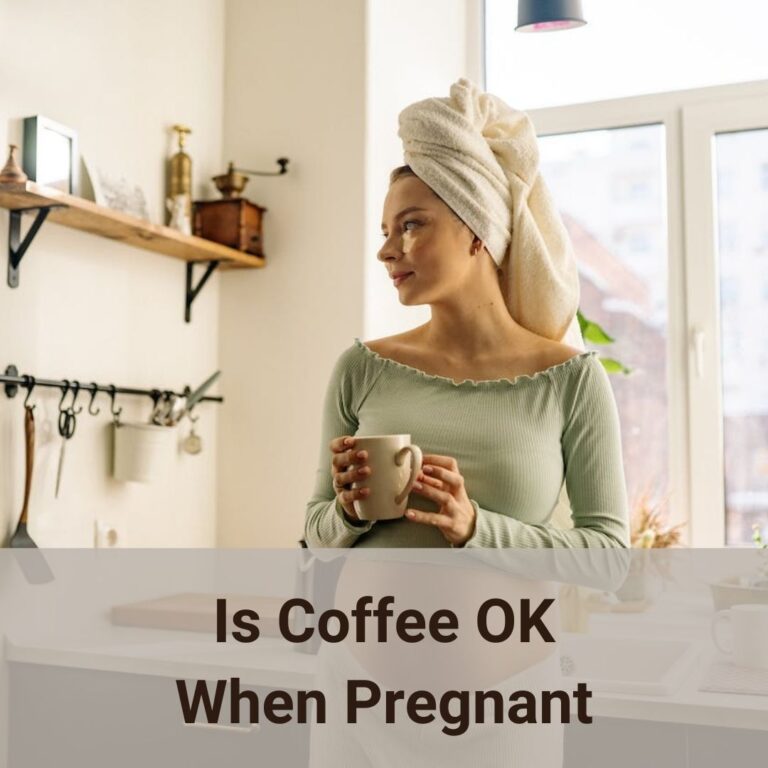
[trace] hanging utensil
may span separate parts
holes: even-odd
[[[222,371],[217,371],[209,377],[209,378],[187,397],[183,408],[176,418],[176,422],[192,411],[194,407],[206,394],[208,390],[218,378]]]
[[[35,428],[33,411],[35,406],[26,405],[35,383],[31,383],[25,405],[25,418],[24,423],[26,454],[26,463],[25,486],[22,513],[16,530],[10,541],[10,547],[16,549],[24,549],[29,551],[16,553],[16,559],[27,581],[32,584],[44,584],[53,580],[54,576],[43,554],[27,531],[27,527],[34,461]]]
[[[182,449],[187,453],[193,455],[199,454],[202,450],[202,441],[199,435],[195,431],[195,422],[200,418],[192,415],[190,411],[187,416],[191,423],[190,433],[186,436],[182,442]]]
[[[58,498],[60,487],[66,446],[68,442],[74,434],[76,426],[76,420],[75,413],[70,410],[59,413],[59,423],[58,427],[60,436],[62,437],[62,441],[57,470],[55,490],[55,498]]]
[[[172,422],[172,416],[174,409],[176,409],[179,398],[171,392],[163,392],[156,395],[153,409],[150,418],[150,423],[159,426],[170,426],[176,422]]]
[[[80,387],[76,380],[73,384],[73,401],[67,409],[62,408],[64,400],[70,385],[68,380],[64,380],[65,384],[64,391],[59,406],[58,430],[62,440],[57,470],[55,490],[55,498],[58,498],[60,488],[66,445],[75,433],[76,425],[76,414],[82,410],[82,407],[76,411],[74,406],[76,402]]]
[[[33,408],[27,405],[25,409],[24,427],[26,451],[26,464],[25,485],[23,505],[20,519],[15,532],[10,541],[10,548],[33,548],[37,546],[27,531],[27,526],[34,460],[35,426]]]
[[[191,412],[194,407],[203,397],[220,375],[222,371],[216,371],[194,391],[184,397],[179,397],[171,392],[166,392],[158,394],[150,419],[150,423],[162,426],[176,426],[182,418]]]

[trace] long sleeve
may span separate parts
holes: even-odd
[[[560,379],[564,424],[561,440],[566,486],[572,512],[573,528],[565,530],[546,524],[529,524],[516,520],[512,509],[506,514],[482,508],[471,498],[476,514],[475,530],[465,547],[616,547],[625,548],[629,546],[629,516],[622,453],[619,416],[608,375],[599,360],[592,357],[579,375],[570,380]]]
[[[347,349],[338,359],[332,371],[325,394],[322,419],[320,452],[313,493],[306,507],[304,536],[309,547],[333,547],[342,548],[354,546],[357,540],[371,529],[373,523],[368,522],[359,526],[348,521],[341,506],[337,502],[332,482],[330,442],[334,437],[356,434],[359,424],[357,415],[360,405],[372,383],[364,360],[351,349]]]

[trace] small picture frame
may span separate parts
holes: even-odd
[[[31,181],[75,195],[79,194],[79,171],[80,163],[78,150],[77,133],[73,130],[45,117],[38,115],[24,118],[23,168]]]

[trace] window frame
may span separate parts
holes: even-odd
[[[668,323],[667,368],[670,507],[673,522],[686,522],[682,541],[694,547],[724,547],[725,535],[722,381],[720,350],[719,283],[713,185],[714,133],[768,127],[768,80],[545,108],[527,111],[539,136],[657,124],[665,125],[665,159],[668,257]],[[696,348],[702,344],[700,377]]]
[[[691,486],[691,503],[697,514],[692,520],[693,545],[701,547],[726,545],[724,454],[724,420],[722,396],[722,347],[719,297],[720,276],[718,267],[716,205],[714,190],[716,159],[714,149],[716,133],[768,128],[768,83],[761,91],[749,96],[738,96],[725,90],[718,98],[684,105],[682,129],[686,188],[685,207],[687,252],[699,256],[687,282],[688,323],[692,333],[703,331],[702,376],[693,367],[689,382],[690,414],[690,460],[696,480]],[[717,446],[715,451],[705,446]]]

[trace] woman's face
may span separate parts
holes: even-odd
[[[391,277],[407,273],[408,277],[392,279],[402,304],[434,303],[456,293],[470,276],[474,260],[469,256],[473,235],[467,226],[456,217],[448,206],[432,192],[430,188],[416,176],[400,177],[391,185],[385,200],[382,223],[384,243],[378,254]]]

